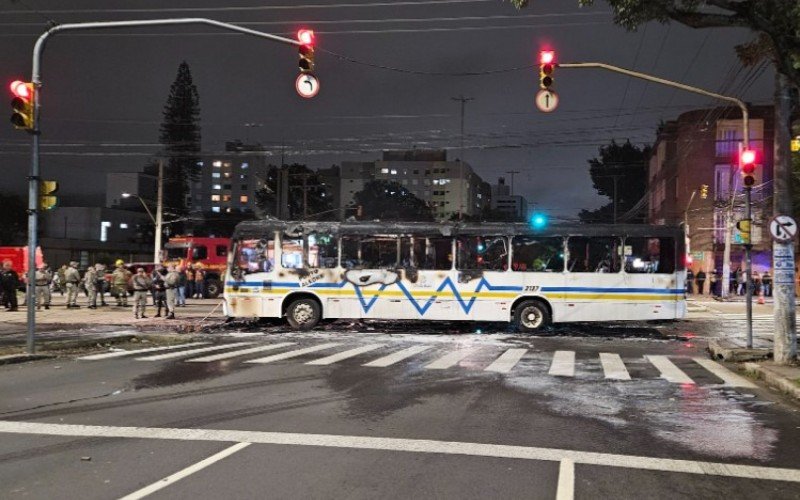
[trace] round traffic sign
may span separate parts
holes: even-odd
[[[770,231],[772,238],[776,241],[784,243],[792,241],[797,236],[797,224],[791,216],[783,215],[778,215],[773,218],[770,223]]]
[[[313,98],[318,94],[320,85],[317,77],[309,73],[301,73],[296,80],[295,87],[298,94],[304,98]]]
[[[557,95],[554,91],[542,89],[537,92],[535,99],[535,102],[538,109],[543,112],[548,113],[553,111],[556,109],[559,100]]]

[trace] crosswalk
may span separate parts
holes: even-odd
[[[328,342],[307,346],[300,346],[295,342],[259,343],[249,341],[216,344],[198,342],[125,351],[121,350],[78,357],[82,361],[118,360],[127,357],[146,362],[177,360],[196,364],[235,360],[250,364],[267,364],[307,357],[314,358],[301,360],[307,366],[328,366],[349,361],[362,367],[377,368],[388,368],[405,362],[414,364],[421,370],[441,371],[459,368],[506,375],[523,375],[546,370],[547,375],[564,380],[589,377],[596,378],[600,371],[604,380],[621,382],[644,378],[642,371],[658,372],[658,377],[669,383],[696,385],[695,381],[686,371],[705,380],[722,380],[715,385],[751,389],[756,387],[753,383],[710,359],[699,357],[673,357],[655,354],[623,359],[619,354],[604,352],[594,355],[578,357],[574,350],[558,350],[552,353],[536,351],[528,348],[500,348],[493,346],[454,348],[450,350],[430,345],[414,345],[402,348],[383,343],[349,346],[342,342]],[[250,358],[255,355],[280,351],[263,357]],[[631,376],[631,366],[637,376]]]

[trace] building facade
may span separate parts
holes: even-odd
[[[268,153],[261,145],[248,145],[238,141],[226,143],[225,151],[202,154],[202,160],[198,163],[199,179],[191,184],[191,212],[234,213],[254,213],[256,209],[256,192],[265,186],[268,172]]]
[[[500,177],[497,184],[491,186],[491,209],[496,212],[503,215],[508,220],[521,221],[526,220],[528,213],[528,202],[525,197],[518,195],[513,195],[511,191],[510,186],[505,183],[505,178]]]
[[[708,273],[714,270],[721,272],[725,239],[726,212],[733,200],[733,225],[731,263],[732,272],[743,265],[744,246],[741,237],[734,224],[744,218],[744,201],[742,177],[738,169],[738,160],[743,138],[741,112],[736,108],[696,109],[682,114],[676,119],[665,123],[658,132],[649,165],[649,222],[655,224],[686,225],[695,274],[701,269]],[[750,110],[749,128],[750,148],[758,152],[758,164],[752,193],[753,221],[752,234],[754,271],[763,271],[771,267],[771,244],[768,231],[768,223],[772,213],[773,145],[773,108],[769,106],[752,106]]]

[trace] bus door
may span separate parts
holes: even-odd
[[[300,287],[309,287],[323,300],[323,318],[338,318],[343,316],[342,299],[341,274],[338,269],[339,258],[338,253],[339,244],[337,236],[330,233],[318,232],[309,234],[305,238],[304,246],[309,249],[306,256],[306,268],[309,272],[300,278]]]
[[[568,252],[566,281],[563,294],[564,306],[560,321],[595,321],[625,319],[626,311],[625,277],[622,272],[621,257],[621,239],[615,236],[583,237],[569,236],[567,244]]]
[[[635,300],[631,300],[628,305],[630,319],[672,319],[676,317],[678,303],[683,297],[683,293],[676,293],[676,290],[682,290],[682,283],[678,282],[677,272],[678,264],[675,238],[655,237],[627,237],[623,248],[626,288],[636,291]]]
[[[260,239],[244,239],[235,243],[235,253],[231,258],[225,286],[225,292],[230,305],[234,310],[237,316],[246,316],[263,317],[280,315],[280,301],[272,286],[276,278],[274,236],[268,236]]]
[[[453,237],[419,235],[417,236],[403,237],[401,241],[401,265],[403,269],[403,278],[402,283],[406,293],[403,299],[403,318],[433,320],[446,320],[463,319],[464,314],[455,299],[453,289],[457,282],[457,273],[453,268]]]

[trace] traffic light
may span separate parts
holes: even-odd
[[[701,199],[707,199],[708,197],[708,193],[709,185],[703,183],[700,187],[700,195]]]
[[[748,219],[743,219],[737,222],[736,226],[739,231],[740,240],[742,244],[750,244],[751,240],[751,236],[752,220]]]
[[[315,67],[314,52],[315,35],[313,30],[306,29],[302,29],[297,32],[297,38],[300,43],[299,50],[299,58],[298,65],[301,72],[305,74],[309,73],[313,73]]]
[[[14,97],[11,102],[13,112],[10,120],[15,128],[32,131],[34,124],[34,84],[20,81],[13,81],[10,86],[11,91]]]
[[[740,156],[740,164],[743,177],[743,183],[745,187],[752,187],[755,183],[756,153],[754,150],[746,149],[741,151]]]
[[[39,210],[50,210],[56,208],[59,199],[54,194],[58,189],[58,182],[53,180],[41,180],[39,184]]]
[[[548,225],[548,219],[546,215],[541,213],[533,214],[530,220],[530,223],[533,228],[538,230],[543,229]]]
[[[555,66],[555,52],[550,50],[545,50],[540,52],[539,64],[540,88],[546,90],[547,90],[553,85],[553,74]]]

